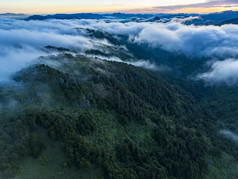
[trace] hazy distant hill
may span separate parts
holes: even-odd
[[[4,14],[0,14],[0,16],[22,16],[26,14],[21,13],[17,14],[13,13],[2,13]]]
[[[224,23],[236,23],[233,21],[230,22],[226,20],[228,20],[236,18],[238,18],[238,12],[236,11],[223,11],[225,12],[214,13],[202,15],[196,14],[187,14],[183,13],[175,14],[127,14],[123,13],[101,14],[87,13],[65,14],[43,15],[33,15],[26,18],[25,20],[36,20],[57,19],[121,19],[124,21],[120,21],[124,23],[129,22],[167,22],[173,19],[174,18],[180,19],[192,17],[200,17],[202,18],[192,19],[185,22],[183,22],[187,25],[193,24],[196,25],[216,25],[221,23],[222,25],[224,20],[225,21]]]
[[[191,21],[186,23],[187,24],[203,25],[207,25],[216,24],[220,22],[235,18],[238,18],[238,12],[236,11],[223,11],[225,12],[214,13],[202,15],[198,15],[202,18],[200,19],[195,19]]]
[[[79,13],[75,14],[63,14],[45,15],[34,15],[27,18],[24,20],[38,20],[55,19],[106,19],[108,18],[125,19],[133,17],[145,18],[149,18],[153,16],[154,15],[144,14],[128,14],[120,13],[106,14],[102,14],[84,13]]]
[[[236,18],[228,20],[218,23],[218,25],[232,24],[238,24],[238,18]]]
[[[209,22],[209,21],[213,22],[218,21],[223,21],[234,18],[238,18],[238,12],[236,11],[225,11],[223,12],[215,13],[204,15],[201,17],[205,20]]]
[[[78,14],[63,14],[47,15],[34,15],[27,18],[25,19],[28,20],[38,20],[55,19],[100,19],[104,16],[102,16],[98,14],[85,13],[82,13]]]
[[[20,19],[24,19],[28,17],[28,15],[21,13],[17,14],[13,13],[2,13],[4,14],[0,14],[0,17],[5,18],[9,18]]]

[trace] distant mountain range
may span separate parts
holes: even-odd
[[[29,16],[30,15],[28,15],[21,13],[17,14],[13,13],[2,13],[4,14],[0,14],[0,17],[14,18],[19,18],[23,19]]]
[[[2,13],[4,14],[0,14],[0,16],[22,16],[26,14],[21,13],[17,14],[13,13]]]
[[[223,11],[223,12],[207,14],[203,15],[201,15],[201,19],[196,19],[190,22],[190,23],[200,25],[200,24],[209,25],[213,24],[215,25],[216,23],[226,21],[234,18],[238,18],[238,12],[236,11]]]
[[[232,23],[233,24],[237,24],[238,12],[236,11],[225,11],[223,12],[215,13],[200,15],[202,14],[187,14],[183,13],[177,14],[129,14],[121,13],[103,14],[87,13],[65,14],[42,15],[33,15],[26,18],[24,19],[28,21],[31,20],[37,20],[58,19],[121,19],[123,23],[130,22],[168,22],[173,18],[177,18],[179,19],[191,17],[195,17],[199,16],[201,18],[194,19],[184,22],[187,26],[192,24],[197,25],[220,25]]]
[[[45,15],[36,15],[30,16],[24,20],[38,20],[55,19],[127,19],[132,17],[145,18],[149,18],[155,16],[152,14],[129,14],[119,13],[107,14],[103,14],[85,13],[78,13],[74,14],[63,14]]]
[[[0,14],[0,17],[4,17],[15,18],[23,19],[27,21],[32,20],[36,20],[59,19],[112,19],[120,19],[123,23],[130,22],[169,22],[171,19],[176,18],[181,19],[191,17],[201,17],[199,18],[191,19],[191,20],[183,22],[184,24],[189,25],[193,24],[196,25],[214,25],[233,24],[237,24],[238,15],[238,11],[224,11],[222,12],[206,14],[200,15],[202,14],[187,14],[183,13],[175,14],[165,14],[161,13],[157,14],[136,14],[116,13],[106,14],[86,13],[64,14],[60,14],[38,15],[33,15],[29,16],[25,14],[21,14],[8,13]]]
[[[207,14],[202,16],[203,19],[209,22],[210,20],[210,22],[217,21],[222,21],[234,18],[238,18],[238,11],[222,11],[224,12],[215,13]]]
[[[220,23],[218,25],[232,24],[238,24],[238,18],[234,18],[234,19],[227,20]]]

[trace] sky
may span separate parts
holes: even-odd
[[[68,13],[91,12],[115,12],[138,13],[199,13],[203,13],[220,12],[226,10],[238,10],[238,0],[113,0],[115,1],[107,0],[0,0],[0,13],[4,13],[8,12],[15,13],[38,14],[63,13]]]

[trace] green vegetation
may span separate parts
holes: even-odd
[[[215,163],[222,155],[222,151],[229,152],[222,141],[216,135],[214,118],[204,108],[198,101],[192,90],[188,91],[192,86],[183,87],[182,81],[173,82],[172,76],[169,81],[158,73],[145,70],[129,65],[98,60],[90,60],[83,56],[73,56],[69,54],[62,54],[57,56],[51,56],[49,60],[60,63],[56,68],[45,65],[35,65],[24,69],[15,75],[14,79],[19,84],[10,89],[6,87],[1,90],[0,98],[6,106],[1,109],[0,128],[0,168],[6,178],[20,176],[28,171],[20,167],[24,165],[24,159],[30,156],[36,160],[41,168],[48,167],[52,162],[60,172],[52,174],[53,177],[63,177],[65,169],[75,168],[80,172],[76,175],[85,178],[173,178],[201,178],[208,175],[209,171],[221,167]],[[61,160],[49,154],[51,149],[57,150]],[[10,99],[14,102],[14,107],[8,107]],[[230,151],[230,156],[234,155]],[[214,172],[210,175],[215,176]]]

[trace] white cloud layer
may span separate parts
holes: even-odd
[[[93,40],[87,37],[75,28],[78,26],[74,24],[74,21],[30,21],[30,22],[19,20],[0,19],[0,60],[0,83],[5,82],[10,80],[12,74],[29,65],[36,62],[36,59],[41,56],[49,55],[42,49],[46,46],[51,46],[68,48],[80,52],[84,52],[84,51],[107,43],[105,41]]]
[[[238,143],[238,135],[228,130],[221,130],[220,133],[221,134],[228,138],[232,140],[233,142]]]
[[[109,23],[102,20],[79,20],[78,25],[83,28],[88,28],[101,29],[107,32],[114,34],[125,35],[129,35],[133,37],[135,43],[144,43],[154,48],[162,48],[171,52],[178,52],[183,53],[189,56],[209,57],[214,56],[222,58],[229,56],[229,57],[233,57],[238,56],[238,25],[208,26],[202,26],[186,25],[182,24],[182,22],[193,19],[200,18],[198,17],[188,17],[190,18],[179,19],[175,18],[168,23],[146,22],[130,22],[126,23],[114,22]]]
[[[213,63],[211,67],[211,71],[198,75],[198,79],[202,79],[210,83],[218,83],[223,82],[230,85],[234,84],[238,82],[238,60],[236,59],[226,59],[228,60],[221,61],[217,61]]]
[[[141,67],[147,69],[156,71],[161,70],[162,70],[161,68],[154,64],[146,60],[130,61],[124,61],[121,59],[115,56],[108,57],[97,55],[86,55],[89,57],[97,58],[108,61],[112,61],[116,62],[125,63],[129,65],[132,65],[137,67]],[[167,70],[166,68],[165,70]]]
[[[238,62],[234,59],[238,59],[238,25],[209,26],[203,26],[185,25],[181,23],[184,21],[199,17],[192,17],[194,18],[182,19],[174,19],[167,23],[161,23],[145,22],[139,23],[135,22],[123,23],[118,22],[106,23],[103,21],[88,21],[87,26],[93,28],[103,30],[113,34],[128,35],[130,36],[130,40],[134,43],[142,44],[146,44],[152,48],[161,48],[173,53],[182,53],[190,57],[204,58],[220,59],[212,64],[209,72],[200,75],[197,77],[210,83],[224,82],[228,84],[233,84],[238,82]]]
[[[238,42],[238,25],[227,25],[219,27],[213,26],[189,26],[183,25],[179,23],[168,23],[166,24],[161,24],[153,26],[149,26],[145,28],[136,36],[135,41],[139,43],[146,43],[155,48],[159,47],[172,52],[178,52],[183,53],[189,56],[208,57],[213,57],[215,56],[220,58],[229,57],[234,57],[238,55],[238,48],[237,50]]]
[[[173,53],[182,53],[188,56],[194,57],[206,57],[211,58],[215,57],[220,60],[213,63],[209,72],[199,75],[199,78],[206,81],[221,82],[227,82],[232,83],[237,82],[238,70],[238,63],[236,59],[238,59],[238,25],[210,26],[189,26],[182,24],[183,20],[177,20],[175,19],[168,23],[146,22],[139,23],[135,22],[122,23],[118,21],[90,20],[57,20],[35,21],[25,21],[9,19],[0,19],[1,26],[0,27],[0,82],[9,79],[12,74],[31,63],[38,57],[42,55],[48,55],[41,49],[45,46],[53,46],[73,49],[79,52],[105,45],[111,45],[105,40],[99,40],[93,39],[87,36],[86,31],[79,29],[100,29],[109,33],[119,35],[128,35],[132,43],[146,44],[152,48],[161,48]],[[154,65],[146,61],[139,61],[135,62],[125,62],[137,66],[153,69]],[[184,20],[192,20],[190,18]]]

